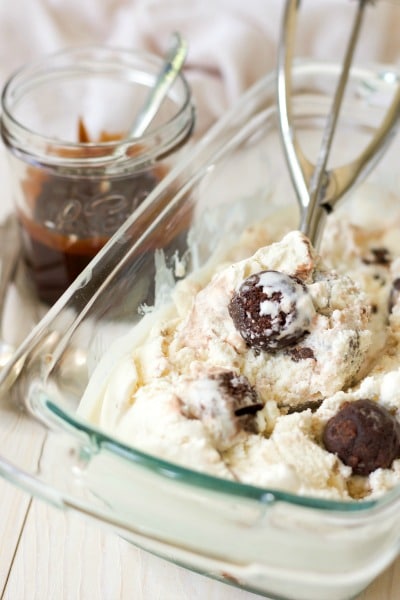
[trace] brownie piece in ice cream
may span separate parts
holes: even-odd
[[[327,422],[323,434],[323,441],[327,450],[338,455],[343,463],[351,467],[354,474],[366,476],[379,468],[389,468],[395,459],[400,457],[400,425],[395,418],[382,406],[372,400],[362,399],[352,402],[346,402],[337,413]]]
[[[233,371],[213,371],[191,378],[187,378],[181,381],[178,391],[182,414],[189,418],[195,418],[201,420],[205,428],[211,437],[217,450],[224,450],[230,447],[236,435],[242,431],[256,432],[255,414],[264,407],[258,396],[256,390],[251,386],[245,377],[236,375]]]
[[[234,322],[235,326],[249,346],[270,351],[292,345],[303,337],[310,325],[315,312],[311,297],[302,281],[296,277],[277,271],[266,270],[251,276],[244,281],[229,303],[229,312]]]

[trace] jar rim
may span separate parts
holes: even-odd
[[[156,159],[184,143],[193,131],[195,120],[195,111],[190,86],[184,74],[180,72],[170,90],[181,95],[182,101],[176,102],[177,110],[165,122],[147,130],[141,137],[136,138],[128,137],[122,140],[111,140],[86,142],[63,140],[59,137],[43,135],[25,124],[13,114],[13,106],[26,92],[27,84],[43,77],[50,81],[52,77],[60,77],[68,72],[73,73],[91,72],[99,75],[105,63],[114,67],[116,73],[136,69],[155,77],[163,65],[163,58],[150,52],[114,46],[86,45],[61,50],[26,63],[10,74],[2,90],[0,102],[2,111],[0,117],[1,136],[6,145],[24,160],[50,167],[58,165],[62,157],[63,166],[70,167],[90,166],[112,169],[117,163],[119,168],[136,166]],[[87,151],[91,155],[82,157],[81,150]],[[16,91],[21,90],[19,96],[15,97]]]

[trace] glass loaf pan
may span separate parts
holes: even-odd
[[[296,600],[344,600],[355,596],[392,561],[398,551],[400,536],[400,491],[399,487],[378,500],[342,502],[296,496],[219,479],[171,464],[122,444],[75,415],[93,366],[116,338],[141,319],[140,307],[167,296],[173,283],[176,255],[185,262],[187,273],[200,267],[223,247],[235,241],[247,224],[285,210],[289,228],[296,228],[298,216],[278,134],[274,73],[255,85],[158,186],[32,331],[1,375],[2,417],[15,419],[18,431],[28,419],[31,434],[1,448],[0,472],[4,478],[60,508],[76,510],[107,525],[134,544],[198,572],[269,597]],[[335,162],[345,163],[359,152],[379,122],[400,75],[387,67],[353,69],[337,140]],[[296,66],[294,77],[294,111],[301,141],[311,158],[315,157],[323,125],[340,67],[303,61]],[[398,137],[365,184],[389,193],[400,190],[399,152],[400,144]],[[165,279],[156,278],[155,264],[163,261]],[[27,453],[15,451],[26,445]],[[346,201],[351,210],[351,194]]]

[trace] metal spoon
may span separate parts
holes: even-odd
[[[14,215],[10,215],[0,226],[0,369],[5,366],[10,359],[14,351],[13,346],[3,340],[2,329],[2,319],[5,301],[9,285],[15,272],[20,252],[20,244],[17,220]]]
[[[118,146],[113,153],[113,157],[123,156],[126,151],[126,142],[133,138],[138,138],[142,136],[155,117],[163,101],[172,85],[183,67],[186,58],[188,47],[186,41],[181,37],[180,33],[176,32],[172,35],[172,43],[167,53],[162,67],[156,79],[155,84],[151,89],[142,108],[138,114],[127,135],[124,139],[122,146]]]
[[[186,42],[177,31],[173,35],[173,41],[166,55],[164,64],[156,80],[155,84],[150,91],[145,103],[137,116],[128,136],[135,138],[141,136],[152,122],[169,90],[182,68],[186,59],[188,47]]]

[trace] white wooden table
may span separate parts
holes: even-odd
[[[75,514],[66,514],[38,500],[30,498],[28,494],[17,489],[9,483],[0,479],[0,598],[6,600],[257,600],[258,596],[209,579],[176,566],[137,549],[115,535]],[[27,422],[22,426],[14,416],[0,420],[0,447],[6,447],[18,457],[18,453],[27,453],[35,444]],[[398,600],[400,596],[400,558],[360,596],[360,600]],[[0,220],[8,212],[7,172],[4,166],[4,157],[0,148],[0,173],[3,200],[0,204]]]

